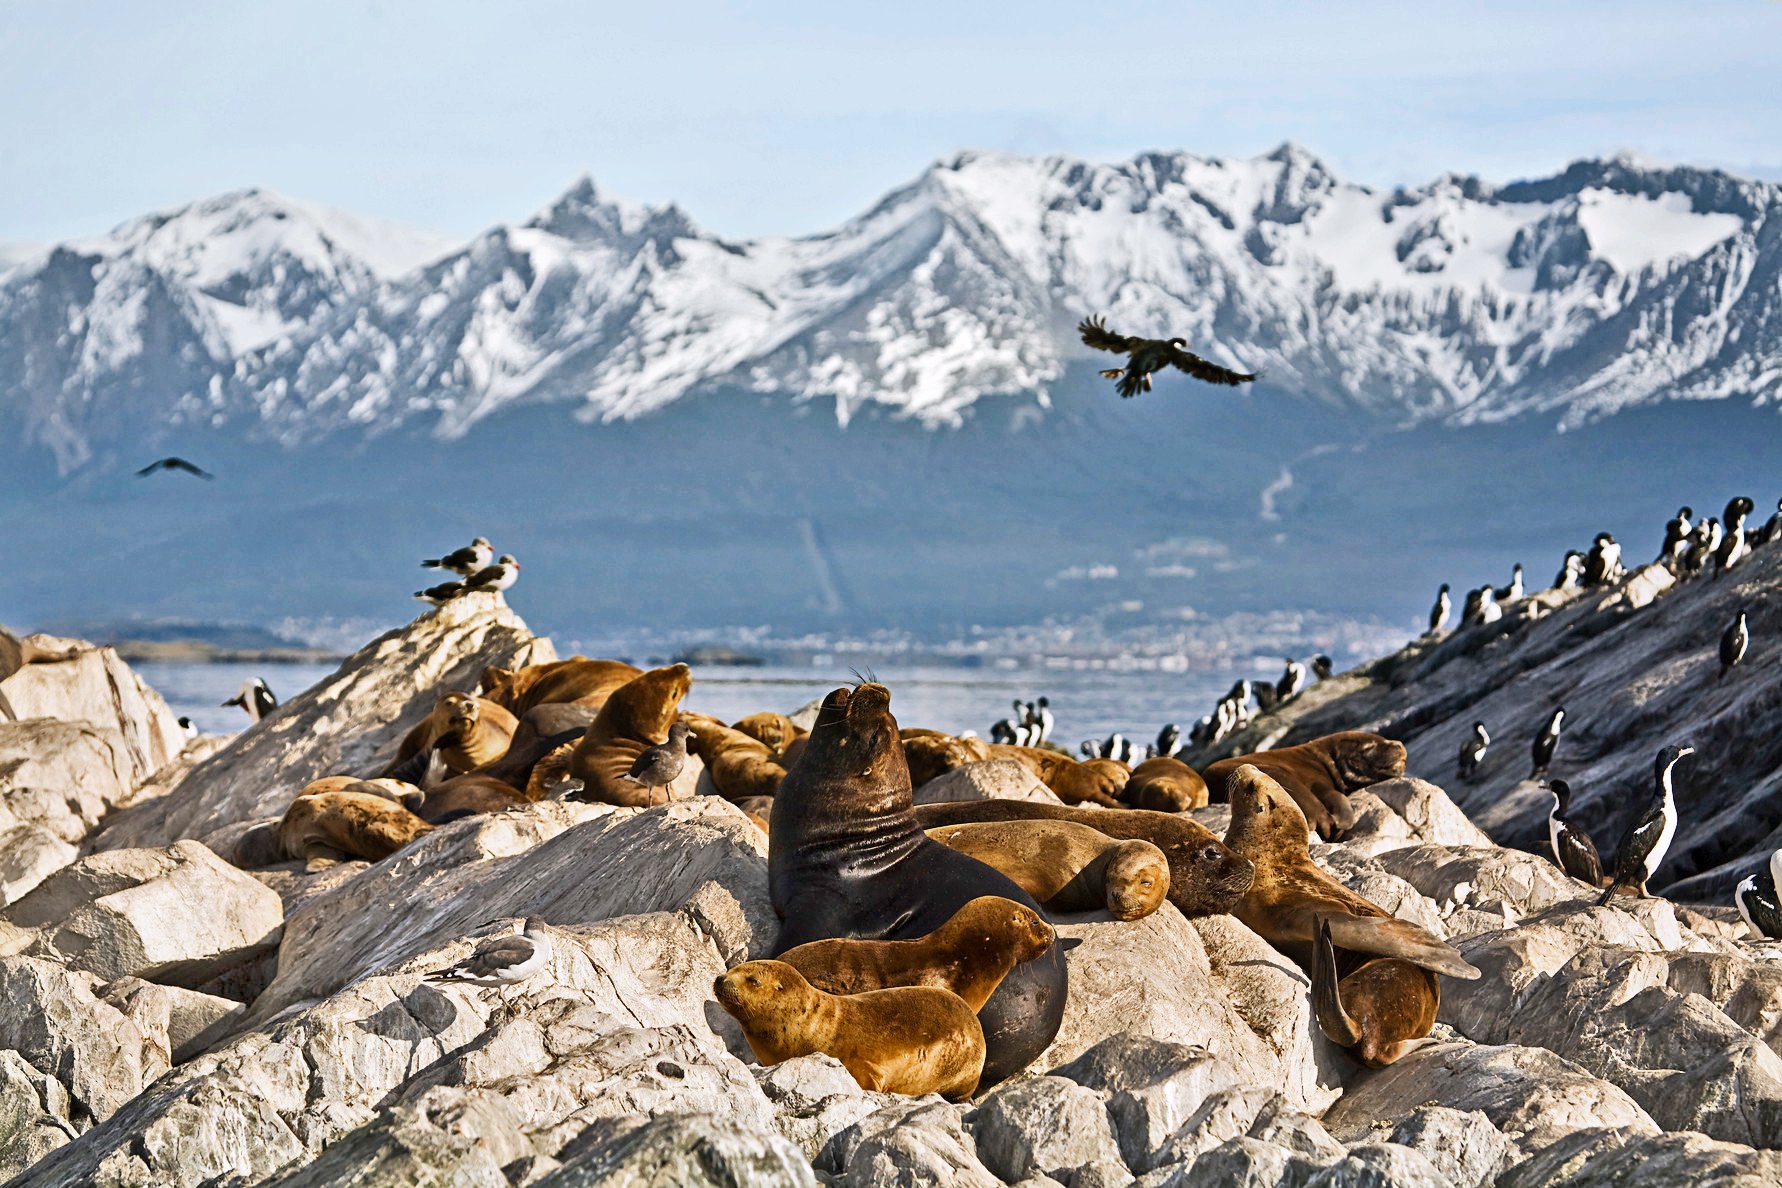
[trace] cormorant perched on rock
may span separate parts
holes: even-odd
[[[1460,779],[1466,782],[1472,782],[1486,754],[1491,740],[1483,722],[1475,722],[1471,733],[1463,743],[1459,751],[1457,772]]]
[[[1687,505],[1680,508],[1676,517],[1667,522],[1665,535],[1658,560],[1674,569],[1680,559],[1691,534],[1693,526],[1693,509]]]
[[[1756,937],[1770,939],[1782,939],[1782,903],[1779,903],[1775,873],[1782,868],[1782,850],[1772,854],[1766,869],[1750,876],[1740,882],[1735,890],[1734,899],[1741,917]]]
[[[1532,747],[1533,767],[1530,778],[1535,778],[1545,773],[1552,761],[1560,736],[1565,716],[1565,709],[1561,707],[1555,710],[1534,742]]]
[[[1724,531],[1722,539],[1715,551],[1716,575],[1731,567],[1744,557],[1748,548],[1745,527],[1747,518],[1755,508],[1754,502],[1748,497],[1741,496],[1729,501],[1724,510]]]
[[[1597,887],[1602,886],[1602,870],[1600,858],[1592,840],[1580,827],[1567,820],[1571,791],[1565,780],[1552,780],[1546,786],[1555,799],[1549,813],[1549,838],[1555,861],[1567,875]]]
[[[1446,625],[1450,616],[1452,607],[1449,583],[1442,583],[1435,602],[1430,612],[1428,634],[1439,633]]]
[[[1162,340],[1124,336],[1108,330],[1100,315],[1083,319],[1078,328],[1082,341],[1091,348],[1130,356],[1126,368],[1105,369],[1099,373],[1106,378],[1118,378],[1117,390],[1122,397],[1131,397],[1142,391],[1151,391],[1151,375],[1170,365],[1206,383],[1233,386],[1256,379],[1256,374],[1243,373],[1222,367],[1186,350],[1186,340],[1181,338]]]
[[[1749,642],[1749,635],[1746,612],[1740,611],[1733,623],[1724,631],[1719,644],[1719,658],[1722,666],[1720,676],[1724,677],[1728,671],[1742,660],[1748,648]]]
[[[1312,664],[1312,670],[1319,681],[1329,679],[1333,674],[1333,659],[1329,656],[1322,653],[1314,657]]]
[[[1682,759],[1695,753],[1693,746],[1672,746],[1662,749],[1655,762],[1655,790],[1648,808],[1631,824],[1618,849],[1614,879],[1598,904],[1607,904],[1616,894],[1646,896],[1646,885],[1662,861],[1674,837],[1678,822],[1674,785],[1674,769]]]

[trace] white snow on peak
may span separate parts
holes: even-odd
[[[1727,213],[1697,213],[1688,195],[1670,191],[1656,198],[1589,187],[1579,193],[1577,219],[1587,233],[1593,252],[1625,275],[1678,260],[1695,258],[1737,233],[1743,224],[1738,216]]]
[[[34,260],[49,249],[41,245],[17,241],[0,240],[0,278],[15,267]]]

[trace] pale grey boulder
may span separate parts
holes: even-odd
[[[970,800],[1011,799],[1058,805],[1064,803],[1023,764],[1007,759],[992,759],[966,764],[933,778],[914,791],[913,804],[927,804]]]
[[[1389,1142],[1417,1150],[1456,1188],[1485,1188],[1521,1157],[1517,1147],[1478,1110],[1464,1111],[1438,1105],[1425,1105],[1416,1109],[1390,1132]]]
[[[1003,1181],[1012,1183],[1037,1172],[1069,1183],[1079,1168],[1106,1161],[1121,1162],[1121,1153],[1099,1094],[1062,1076],[1040,1076],[1001,1086],[981,1101],[971,1125],[980,1161]]]
[[[21,722],[0,722],[0,829],[32,824],[63,842],[78,847],[110,809],[128,798],[136,783],[129,748],[117,729],[36,717]]]
[[[1074,1060],[1052,1070],[1051,1076],[1065,1078],[1105,1096],[1105,1107],[1124,1163],[1135,1171],[1147,1171],[1158,1164],[1158,1153],[1215,1092],[1237,1086],[1241,1078],[1234,1069],[1205,1049],[1165,1042],[1127,1032],[1108,1038]]]
[[[798,1149],[779,1135],[752,1130],[720,1115],[688,1114],[654,1119],[599,1150],[580,1155],[537,1182],[538,1188],[616,1188],[620,1185],[683,1185],[687,1188],[741,1188],[745,1185],[762,1185],[777,1188],[816,1188],[816,1177]]]
[[[235,822],[281,815],[294,795],[311,780],[333,774],[375,775],[393,757],[402,736],[431,711],[439,695],[447,690],[474,691],[486,666],[514,667],[557,659],[549,640],[534,636],[496,593],[462,596],[367,644],[313,688],[289,697],[273,713],[192,770],[172,792],[119,814],[95,841],[103,849],[163,845],[180,838],[196,838]]]
[[[61,1082],[39,1070],[14,1051],[0,1051],[0,1182],[8,1182],[45,1155],[70,1141],[77,1134],[70,1120],[73,1103]]]
[[[1308,1181],[1307,1188],[1452,1188],[1452,1181],[1417,1150],[1392,1143],[1368,1143],[1352,1147],[1346,1156],[1325,1168]]]
[[[79,855],[78,848],[35,823],[18,825],[0,830],[0,907],[15,902],[54,872],[74,861]]]
[[[178,758],[188,739],[161,696],[146,685],[112,648],[96,646],[82,641],[36,636],[24,640],[40,654],[59,654],[62,658],[25,664],[0,680],[0,722],[20,722],[32,719],[47,719],[114,732],[121,742],[128,783],[132,789]]]
[[[396,1109],[378,1124],[360,1129],[326,1148],[313,1162],[264,1182],[275,1188],[384,1188],[389,1185],[434,1186],[441,1188],[509,1188],[509,1181],[484,1143],[439,1129],[422,1113],[410,1109]]]
[[[28,957],[0,957],[0,1050],[12,1050],[38,1071],[59,1081],[72,1100],[72,1117],[105,1120],[125,1105],[167,1068],[166,1058],[134,1022],[94,995],[92,976],[67,970],[58,964]]]
[[[1198,1156],[1191,1164],[1180,1164],[1151,1173],[1142,1182],[1145,1188],[1304,1188],[1330,1165],[1274,1144],[1244,1136],[1227,1141]]]
[[[226,998],[179,987],[160,985],[134,976],[123,978],[99,989],[98,996],[137,1024],[144,1034],[164,1052],[169,1064],[181,1064],[227,1034],[246,1009],[242,1003]]]
[[[920,1099],[889,1106],[863,1119],[837,1137],[834,1154],[841,1170],[837,1182],[849,1188],[912,1188],[916,1185],[943,1184],[967,1188],[998,1188],[1004,1182],[990,1172],[980,1160],[962,1121],[963,1107]]]
[[[1782,1181],[1782,1152],[1755,1149],[1709,1139],[1706,1135],[1688,1132],[1653,1135],[1626,1128],[1603,1128],[1578,1132],[1538,1151],[1499,1177],[1498,1188],[1625,1188],[1630,1185],[1687,1185],[1693,1188],[1771,1188]]]
[[[36,932],[26,952],[92,973],[106,981],[131,976],[193,986],[277,943],[283,923],[283,910],[278,895],[195,842],[181,841],[163,850],[119,850],[94,854],[56,872],[19,901],[0,911],[0,922]]]
[[[1442,787],[1429,781],[1412,777],[1401,777],[1371,785],[1355,798],[1368,797],[1384,803],[1404,822],[1412,836],[1425,843],[1450,847],[1489,847],[1494,845],[1490,837],[1473,823]]]
[[[819,1161],[826,1146],[841,1132],[875,1112],[901,1099],[895,1095],[864,1091],[838,1059],[821,1053],[791,1059],[770,1067],[755,1067],[751,1070],[774,1111],[774,1124],[779,1134],[798,1147],[814,1163]]]

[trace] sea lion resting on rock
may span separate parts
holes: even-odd
[[[591,659],[577,656],[563,660],[527,666],[514,670],[491,666],[484,668],[481,681],[484,696],[502,705],[518,717],[537,705],[557,703],[581,703],[599,707],[617,689],[642,674],[642,670],[620,661]]]
[[[676,718],[678,705],[692,685],[690,670],[686,664],[676,664],[649,671],[626,683],[608,698],[580,740],[572,746],[561,747],[534,766],[533,784],[541,788],[565,772],[583,782],[579,799],[630,807],[650,807],[652,789],[622,779],[645,749],[666,742],[669,727]]]
[[[1055,931],[1038,913],[1025,906],[997,896],[983,896],[967,902],[941,927],[923,937],[887,941],[839,939],[812,941],[782,952],[778,959],[795,967],[814,987],[833,994],[852,994],[901,986],[927,986],[950,990],[977,1012],[1014,966],[1042,955],[1055,941]]]
[[[1136,920],[1152,913],[1165,901],[1169,887],[1169,866],[1159,847],[1142,839],[1115,840],[1093,828],[1070,821],[1026,820],[942,826],[927,831],[929,836],[1008,875],[1051,912],[1079,912],[1106,909],[1118,920]]]
[[[1188,765],[1170,756],[1157,756],[1141,763],[1135,768],[1120,795],[1122,803],[1133,808],[1169,812],[1182,812],[1207,805],[1209,798],[1206,781]]]
[[[918,728],[909,728],[899,731],[914,788],[919,788],[946,772],[973,762],[983,761],[990,757],[990,745],[977,738],[963,738]]]
[[[806,736],[806,732],[799,728],[786,715],[773,712],[759,712],[739,719],[730,725],[730,729],[738,731],[766,745],[776,760],[780,759],[793,744]]]
[[[1037,911],[1039,906],[1008,877],[925,836],[912,811],[912,789],[886,687],[870,683],[836,690],[826,697],[802,754],[772,800],[769,841],[769,887],[772,905],[784,922],[774,950],[776,954],[808,942],[836,938],[892,940],[922,937],[942,927],[965,903],[984,895],[1000,896]],[[1039,957],[1014,967],[978,1014],[987,1048],[981,1085],[988,1087],[1023,1069],[1050,1045],[1061,1024],[1066,994],[1066,966],[1055,944]]]
[[[1394,917],[1328,875],[1308,856],[1309,827],[1295,800],[1276,781],[1254,765],[1243,764],[1230,774],[1231,820],[1225,843],[1255,863],[1255,880],[1233,915],[1314,976],[1314,1004],[1321,1028],[1332,1041],[1351,1048],[1369,1066],[1389,1064],[1420,1044],[1434,1025],[1440,994],[1436,973],[1474,980],[1480,973],[1447,944],[1415,924]]]
[[[361,791],[357,781],[345,790],[306,792],[294,799],[276,828],[279,850],[289,858],[303,860],[312,871],[345,857],[379,861],[432,830],[433,826],[377,791]]]
[[[1344,731],[1295,746],[1221,760],[1208,766],[1203,773],[1212,801],[1221,803],[1230,799],[1228,784],[1238,767],[1251,763],[1272,777],[1291,796],[1311,825],[1327,840],[1335,840],[1353,826],[1357,814],[1348,794],[1382,781],[1403,776],[1407,754],[1402,743],[1363,731]]]
[[[450,772],[461,775],[504,757],[519,723],[515,716],[497,702],[458,692],[441,694],[429,716],[407,733],[399,747],[395,763],[383,774],[400,776],[417,785],[426,767],[415,773],[410,762],[437,752]]]
[[[777,762],[772,747],[754,737],[703,715],[683,714],[680,718],[691,726],[694,738],[691,750],[700,757],[718,794],[733,803],[740,803],[753,797],[773,797],[786,775],[786,769]]]
[[[598,713],[597,708],[576,703],[546,703],[532,708],[522,715],[506,753],[499,759],[479,767],[469,774],[493,777],[525,792],[528,801],[542,798],[542,789],[536,795],[530,779],[534,768],[547,754],[561,746],[578,742]]]
[[[1012,759],[1026,768],[1068,805],[1092,803],[1110,807],[1119,807],[1118,794],[1125,784],[1130,773],[1124,765],[1112,760],[1097,759],[1081,762],[1060,752],[1039,748],[998,744],[988,746],[989,758]]]
[[[497,812],[528,803],[524,794],[502,781],[489,776],[468,774],[454,777],[424,791],[418,789],[402,798],[403,806],[432,825],[439,825],[469,815]]]
[[[1088,826],[1112,838],[1148,840],[1162,851],[1170,868],[1168,899],[1188,918],[1231,912],[1251,884],[1251,862],[1229,850],[1211,831],[1188,816],[1133,809],[1087,809],[1008,799],[991,799],[916,805],[915,815],[924,828],[975,822],[1027,820],[1069,821]]]
[[[814,988],[792,965],[772,959],[742,963],[715,979],[714,992],[721,1006],[739,1021],[756,1059],[766,1066],[817,1052],[838,1058],[864,1090],[917,1095],[935,1092],[956,1101],[970,1096],[983,1071],[987,1044],[977,1017],[965,1002],[948,990],[911,986],[835,996]]]

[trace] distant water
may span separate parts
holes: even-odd
[[[1175,721],[1185,732],[1241,674],[1228,671],[1172,673],[1151,670],[1073,669],[975,669],[874,664],[874,675],[893,690],[893,711],[902,724],[956,732],[967,729],[986,735],[991,723],[1012,713],[1011,701],[1048,697],[1057,722],[1053,739],[1072,750],[1080,740],[1121,731],[1139,743],[1153,739],[1164,722]],[[206,733],[237,732],[247,724],[242,710],[218,704],[235,695],[243,682],[260,675],[283,702],[334,672],[334,666],[322,664],[188,664],[140,663],[134,667],[169,703]],[[694,685],[684,707],[728,721],[762,710],[792,711],[853,678],[844,667],[710,667],[696,668]]]

